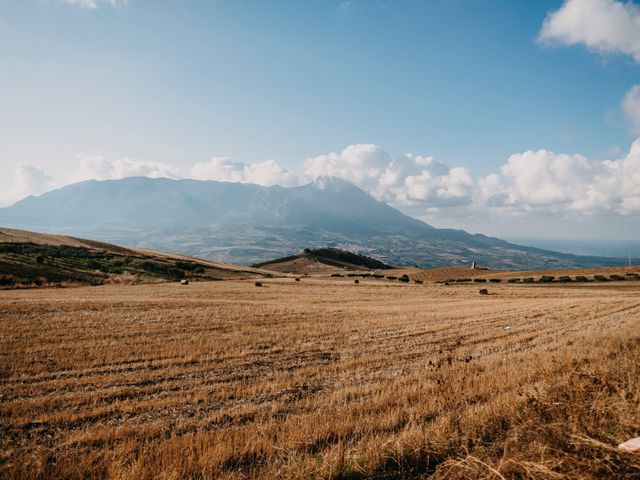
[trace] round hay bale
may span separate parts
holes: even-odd
[[[263,285],[263,283],[259,281],[256,281],[255,284],[256,287],[262,287]]]
[[[182,280],[181,280],[180,284],[183,285],[189,285],[189,281],[184,279]]]

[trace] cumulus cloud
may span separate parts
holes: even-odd
[[[207,161],[196,163],[191,170],[191,177],[200,180],[211,180],[231,182],[250,183],[266,186],[279,185],[286,187],[298,185],[299,182],[297,174],[283,168],[272,160],[259,163],[248,163],[235,161],[227,157],[214,157]]]
[[[478,183],[479,188],[476,200],[476,207],[509,211],[519,213],[536,211],[559,212],[563,211],[589,214],[607,212],[627,214],[640,212],[640,138],[632,144],[629,154],[620,159],[593,162],[580,155],[557,154],[548,150],[528,151],[511,155],[498,174],[493,174],[480,179]]]
[[[539,38],[543,42],[555,43],[568,46],[581,44],[594,51],[605,53],[618,53],[631,56],[636,62],[640,63],[640,6],[632,2],[625,2],[614,0],[566,0],[560,9],[549,14],[544,22]]]
[[[0,202],[4,205],[8,205],[28,196],[41,194],[56,187],[55,181],[51,176],[47,175],[43,169],[35,166],[23,163],[19,163],[16,167],[13,174],[11,186],[0,197]]]
[[[631,128],[634,133],[640,135],[640,85],[635,85],[628,90],[622,102],[622,109]]]
[[[322,176],[335,176],[345,179],[366,190],[379,199],[400,206],[413,207],[417,206],[436,207],[446,205],[462,205],[470,202],[474,183],[473,178],[465,167],[450,168],[446,165],[429,157],[406,154],[394,159],[378,145],[358,144],[349,146],[339,153],[331,153],[307,159],[305,163],[305,175],[312,180]]]
[[[170,165],[163,163],[143,160],[129,159],[130,158],[111,160],[100,157],[85,157],[80,160],[79,168],[72,178],[73,181],[79,181],[92,179],[97,180],[117,179],[135,176],[143,176],[155,178],[182,178],[180,170]]]

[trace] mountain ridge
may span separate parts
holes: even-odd
[[[471,234],[463,230],[439,229],[403,213],[344,180],[323,176],[316,182],[297,187],[263,186],[242,183],[138,177],[129,177],[124,179],[80,182],[34,197],[29,197],[0,210],[0,225],[93,238],[112,243],[140,246],[229,262],[250,265],[293,254],[304,248],[335,247],[375,257],[388,264],[432,267],[469,264],[473,261],[495,268],[520,269],[566,267],[589,267],[623,263],[623,259],[579,256],[512,244],[500,239],[480,234]]]

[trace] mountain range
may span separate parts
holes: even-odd
[[[625,259],[574,255],[513,244],[500,239],[453,229],[439,229],[406,215],[346,181],[326,176],[306,185],[290,188],[226,182],[137,177],[125,179],[81,182],[34,197],[28,197],[9,207],[0,209],[0,226],[88,237],[112,243],[158,249],[223,261],[249,265],[297,253],[305,248],[336,247],[372,256],[390,264],[430,267],[471,264],[472,260],[485,267],[509,269],[529,269],[623,265]]]

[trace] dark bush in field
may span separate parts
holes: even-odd
[[[335,273],[331,274],[331,277],[343,277],[343,275],[339,273]]]
[[[532,277],[527,277],[523,279],[523,283],[534,283],[534,278]]]
[[[540,284],[541,283],[552,283],[555,278],[554,276],[544,275],[539,279]]]
[[[397,280],[397,277],[395,276],[387,276],[386,278],[389,280]]]
[[[399,279],[399,281],[406,283],[408,283],[410,281],[410,277],[409,279],[408,275],[404,274]]]
[[[485,283],[487,280],[483,278],[474,278],[473,281],[477,283]]]
[[[571,277],[567,276],[562,276],[557,280],[560,282],[567,283],[565,282],[570,282],[572,281]]]
[[[489,279],[490,282],[495,283],[500,283],[501,281],[501,279],[499,278],[493,278]]]
[[[462,283],[471,282],[471,279],[467,278],[463,278],[465,279],[460,279],[452,280],[457,283]]]
[[[608,277],[613,281],[623,281],[626,279],[622,276],[617,274],[613,274]]]
[[[520,282],[520,278],[510,278],[509,280],[508,278],[508,283],[516,283]]]
[[[594,275],[594,280],[600,282],[605,282],[610,280],[605,276],[603,275]]]
[[[587,277],[586,276],[578,275],[580,276],[576,276],[575,279],[576,282],[587,282],[589,281]]]
[[[417,284],[422,284],[425,283],[421,280],[414,280],[414,283]]]

